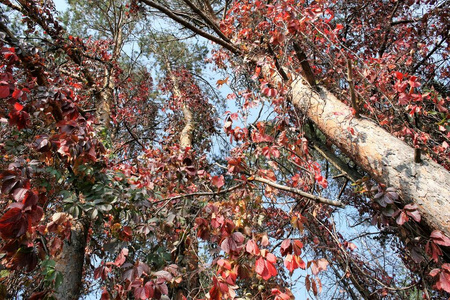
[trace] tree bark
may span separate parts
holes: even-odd
[[[440,165],[429,159],[424,158],[423,163],[414,163],[414,149],[379,126],[369,119],[353,117],[351,109],[322,87],[318,87],[314,90],[303,82],[302,78],[298,77],[291,83],[292,93],[292,102],[296,108],[300,109],[323,132],[326,137],[344,153],[375,179],[389,187],[394,187],[405,203],[413,203],[417,204],[422,217],[426,224],[432,228],[440,230],[446,235],[450,237],[450,172]],[[281,83],[281,75],[272,77],[276,81]]]
[[[54,269],[62,274],[63,280],[61,284],[56,291],[55,295],[58,300],[74,300],[79,299],[82,289],[82,278],[86,243],[87,239],[87,231],[88,227],[79,220],[74,220],[71,230],[71,235],[69,240],[64,242],[63,249],[60,255],[57,259],[57,263]]]
[[[185,238],[177,247],[182,250],[180,252],[182,258],[178,261],[178,265],[187,271],[184,275],[184,281],[173,289],[173,300],[181,300],[186,299],[186,294],[189,299],[194,299],[200,287],[200,280],[198,272],[199,261],[198,260],[198,244],[197,237],[194,235],[192,239],[190,239],[190,243],[187,243]],[[184,127],[180,133],[179,142],[181,149],[192,148],[193,144],[193,134],[195,127],[193,112],[186,101],[186,99],[183,99],[182,109],[184,122]],[[179,85],[179,82],[173,71],[172,66],[168,58],[165,56],[165,62],[168,74],[173,83],[173,87],[172,92],[176,98],[182,99],[183,95]],[[189,209],[187,213],[183,211],[184,218],[188,218],[190,213]]]
[[[183,149],[187,147],[192,148],[193,140],[193,133],[195,128],[192,110],[190,108],[188,103],[186,103],[186,99],[183,99],[182,109],[184,121],[184,126],[180,134],[180,147]],[[168,74],[173,83],[173,93],[176,98],[182,99],[183,95],[179,86],[178,80],[174,74],[172,68],[170,61],[165,57],[165,62]]]

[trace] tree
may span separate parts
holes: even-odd
[[[291,299],[289,277],[300,273],[305,289],[317,296],[326,284],[338,284],[351,299],[403,298],[421,294],[426,298],[444,297],[450,286],[448,213],[449,169],[448,58],[448,8],[443,1],[384,1],[377,3],[350,0],[342,2],[268,1],[109,1],[103,6],[90,1],[69,1],[75,10],[64,17],[67,30],[63,28],[50,1],[3,1],[0,25],[2,47],[0,88],[2,123],[2,174],[0,231],[2,251],[1,291],[5,297],[76,299],[95,290],[101,290],[101,298],[188,299]],[[202,76],[204,46],[192,43],[192,35],[214,43],[209,60],[227,76],[217,81],[217,86],[228,85],[234,91],[226,97],[239,103],[239,110],[226,112],[222,131],[217,126],[219,102]],[[346,232],[339,232],[338,214],[350,214],[348,206],[357,209],[358,224],[370,219],[373,226],[356,233],[371,243],[378,239],[381,255],[360,253]],[[250,108],[262,106],[256,120],[246,121]],[[383,245],[390,244],[401,254],[397,261]],[[12,26],[6,18],[22,18],[23,26]],[[160,16],[165,17],[163,29],[151,25]],[[216,141],[221,139],[231,151],[219,150]],[[125,45],[139,46],[138,54],[125,49]],[[268,116],[261,115],[263,105],[271,107]],[[181,25],[179,34],[168,30]],[[355,188],[345,189],[349,180]]]

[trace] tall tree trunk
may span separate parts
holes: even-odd
[[[186,296],[190,299],[194,299],[200,286],[200,282],[198,274],[198,242],[194,234],[194,238],[189,238],[190,242],[186,244],[186,239],[182,240],[178,246],[181,250],[182,260],[178,261],[179,265],[186,270],[183,282],[174,289],[173,296],[173,300],[183,300]],[[193,132],[195,128],[193,113],[189,106],[183,99],[182,109],[184,121],[184,126],[180,134],[179,141],[181,149],[192,148],[193,144]],[[173,83],[173,91],[172,91],[176,98],[182,99],[183,95],[179,85],[178,78],[174,75],[171,63],[166,56],[165,61],[168,74]],[[191,208],[186,211],[187,215],[184,216],[187,220],[193,213]]]
[[[438,229],[450,238],[450,200],[448,196],[450,192],[450,172],[430,159],[425,159],[420,163],[414,163],[414,148],[394,136],[372,121],[364,117],[358,118],[354,117],[350,108],[342,102],[335,96],[324,88],[319,86],[312,87],[304,82],[302,77],[296,76],[290,85],[292,93],[291,101],[296,108],[300,110],[322,131],[325,136],[345,154],[376,180],[389,187],[393,187],[405,203],[415,203],[419,208],[422,218],[426,225],[433,229]],[[272,78],[274,84],[281,84],[283,80],[282,76],[266,67],[262,70],[268,78]]]
[[[85,251],[87,238],[88,226],[79,220],[74,220],[71,230],[70,240],[64,241],[63,250],[60,255],[56,260],[55,270],[59,272],[63,275],[63,281],[56,291],[55,295],[58,300],[74,300],[79,299],[82,289],[82,279]]]
[[[184,126],[180,134],[180,145],[183,149],[187,147],[192,148],[193,140],[194,122],[193,115],[192,111],[184,98],[182,106],[182,109],[184,121]],[[173,83],[173,93],[176,98],[182,99],[183,97],[181,90],[179,86],[178,80],[174,74],[172,68],[170,61],[165,57],[165,62],[168,74]]]

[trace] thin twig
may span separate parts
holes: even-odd
[[[155,204],[156,204],[167,201],[168,202],[175,200],[181,199],[186,197],[199,196],[214,196],[231,192],[243,186],[244,184],[245,183],[241,183],[234,186],[224,190],[220,190],[216,192],[197,192],[186,194],[179,195],[152,202],[150,203]]]

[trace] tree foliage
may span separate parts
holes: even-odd
[[[353,109],[350,118],[365,119],[416,149],[409,162],[412,166],[437,162],[445,173],[450,169],[449,58],[449,1],[230,1],[198,1],[108,0],[103,3],[86,0],[68,1],[71,9],[61,17],[50,0],[2,0],[0,6],[0,118],[1,192],[0,243],[1,249],[0,298],[71,299],[95,293],[103,299],[292,299],[297,288],[315,296],[361,299],[405,299],[422,296],[427,299],[449,296],[450,281],[448,224],[431,224],[423,208],[413,201],[419,194],[407,199],[395,187],[384,185],[382,175],[369,173],[361,162],[345,156],[343,144],[331,145],[331,140],[297,102],[295,84],[299,79],[307,91],[325,99],[328,92]],[[357,126],[345,128],[350,143],[366,130]],[[205,79],[211,66],[219,76],[214,83]],[[224,99],[216,90],[230,90]],[[336,120],[344,112],[336,110]]]

